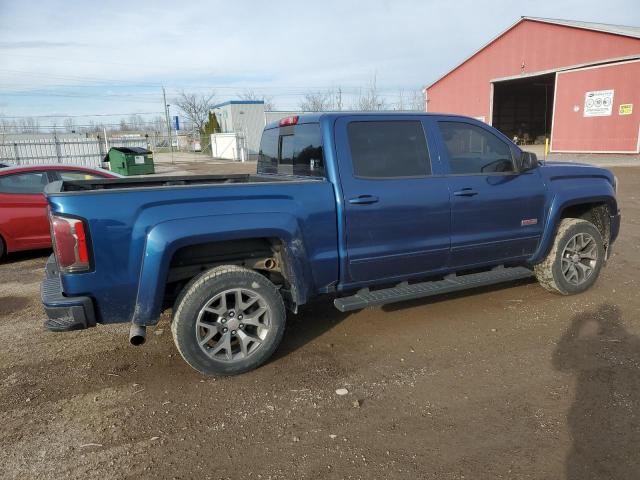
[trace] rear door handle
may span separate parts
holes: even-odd
[[[454,192],[453,195],[456,196],[464,196],[469,197],[474,196],[478,194],[478,192],[470,188],[463,188],[462,190]]]
[[[360,196],[353,198],[349,199],[349,203],[351,204],[358,205],[364,205],[377,203],[380,199],[376,196],[372,195],[360,195]]]

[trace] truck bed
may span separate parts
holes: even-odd
[[[80,180],[74,181],[54,182],[47,188],[46,193],[72,192],[102,190],[136,189],[181,186],[228,184],[265,183],[264,182],[318,181],[323,179],[311,177],[298,177],[275,175],[235,174],[229,175],[202,175],[168,176],[141,177],[110,179]]]
[[[335,192],[332,183],[321,177],[245,174],[241,175],[161,176],[116,179],[105,182],[101,180],[54,182],[47,186],[46,196],[53,215],[72,215],[83,220],[90,240],[92,263],[90,271],[83,275],[61,275],[62,291],[68,296],[80,297],[90,295],[96,307],[96,322],[101,323],[117,323],[158,314],[164,295],[155,293],[158,287],[163,292],[175,258],[181,258],[181,250],[214,242],[234,242],[238,239],[281,239],[291,245],[300,259],[294,268],[303,288],[298,294],[306,298],[337,279],[337,218]],[[163,285],[145,286],[149,279],[155,284],[161,277]],[[138,307],[146,303],[145,295],[152,300],[148,307]],[[155,267],[161,270],[150,274]]]
[[[46,193],[77,192],[97,190],[113,190],[166,187],[205,185],[252,183],[295,182],[307,181],[316,182],[323,179],[314,177],[294,177],[286,175],[258,175],[245,173],[247,174],[221,175],[191,175],[146,177],[97,179],[93,180],[77,180],[61,182],[54,182],[48,185],[45,191]]]

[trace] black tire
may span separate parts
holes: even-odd
[[[6,250],[4,241],[1,235],[0,238],[0,261],[3,260]]]
[[[603,240],[600,232],[593,224],[585,220],[572,218],[566,218],[561,221],[556,234],[552,248],[545,259],[534,267],[535,274],[540,285],[549,291],[565,295],[580,294],[590,288],[596,281],[604,262],[605,252]],[[595,244],[593,250],[596,254],[596,259],[592,262],[587,261],[591,270],[590,274],[582,279],[573,279],[577,284],[568,280],[563,270],[563,265],[566,267],[570,261],[571,256],[566,256],[565,249],[572,240],[580,233],[591,238]],[[574,266],[574,270],[584,271],[582,267],[577,270]],[[570,271],[567,275],[571,275]]]
[[[206,375],[234,375],[250,371],[258,367],[268,360],[281,342],[284,332],[286,320],[286,313],[284,303],[276,286],[261,274],[245,268],[231,265],[217,267],[207,271],[194,278],[184,288],[176,301],[171,328],[176,347],[186,362],[196,370]],[[229,312],[237,308],[248,316],[246,312],[236,305],[222,315],[209,311],[201,313],[205,307],[211,307],[211,301],[221,296],[225,296],[225,311],[228,297],[232,302],[238,289],[246,294],[251,292],[259,298],[259,307],[266,310],[259,321],[268,322],[268,328],[245,325],[236,326],[237,330],[222,333],[222,320],[229,321],[224,325],[232,325]],[[212,339],[201,347],[199,343],[207,333],[214,333],[214,329],[206,330],[196,326],[200,315],[207,319],[206,323],[216,326],[219,330]],[[224,335],[228,335],[229,352],[233,358],[222,358],[229,355],[226,348],[214,353]],[[259,341],[258,327],[264,336],[260,342],[249,343],[249,347],[239,339],[254,338]],[[233,321],[238,322],[242,315],[238,314]],[[251,353],[242,352],[242,348]]]

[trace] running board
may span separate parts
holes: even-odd
[[[405,282],[390,288],[371,291],[367,289],[363,289],[351,296],[334,299],[334,305],[339,311],[344,312],[361,309],[371,306],[381,305],[437,295],[527,278],[533,275],[532,271],[524,267],[498,267],[489,271],[458,276],[454,274],[448,276],[441,280],[423,282],[412,284]]]

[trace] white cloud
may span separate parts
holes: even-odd
[[[3,111],[28,111],[34,113],[47,108],[88,113],[87,109],[105,110],[141,108],[158,99],[160,83],[168,85],[171,89],[218,86],[219,97],[230,96],[248,86],[277,96],[275,101],[291,107],[305,90],[340,85],[348,89],[366,85],[375,71],[379,85],[391,94],[401,88],[418,88],[437,77],[524,14],[616,23],[640,24],[640,13],[635,0],[611,0],[603,12],[601,0],[555,2],[465,1],[374,0],[365,2],[326,0],[322,2],[288,1],[109,1],[95,2],[44,0],[36,7],[28,2],[3,0],[0,10],[0,88],[12,91],[38,89],[39,106],[22,95],[0,98],[9,105]],[[42,88],[60,93],[60,85],[79,85],[72,93],[83,98],[42,96]]]

